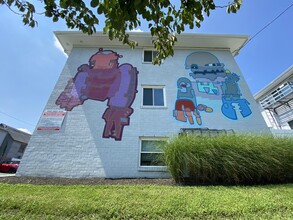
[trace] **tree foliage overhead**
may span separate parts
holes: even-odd
[[[175,34],[179,34],[184,31],[186,27],[193,29],[195,26],[199,28],[204,18],[204,14],[209,17],[210,11],[219,8],[225,8],[228,13],[236,13],[240,8],[243,0],[234,0],[223,6],[217,6],[214,0],[183,0],[179,1],[159,0],[103,0],[105,1],[95,0],[86,1],[78,0],[40,0],[45,11],[37,12],[34,4],[28,1],[16,0],[0,0],[0,5],[5,5],[14,12],[22,16],[23,23],[32,27],[36,26],[37,22],[35,18],[35,14],[42,14],[47,17],[50,17],[55,23],[60,19],[65,20],[67,26],[72,29],[78,29],[85,33],[90,34],[96,33],[96,28],[99,23],[98,15],[104,15],[105,19],[105,23],[103,26],[103,32],[108,35],[111,40],[116,38],[131,47],[135,47],[137,43],[130,39],[127,32],[140,27],[142,22],[146,22],[154,39],[153,41],[154,47],[158,52],[157,58],[155,59],[155,63],[160,63],[162,59],[174,54],[173,47],[177,39]]]

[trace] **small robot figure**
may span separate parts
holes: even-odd
[[[196,97],[192,86],[191,82],[188,78],[182,77],[178,79],[177,84],[177,99],[175,105],[175,109],[173,113],[174,117],[178,120],[184,122],[188,121],[190,124],[194,124],[194,122],[192,114],[195,116],[197,124],[200,125],[202,124],[202,120],[200,115],[200,111],[204,111],[209,113],[213,111],[213,109],[205,105],[201,104],[197,105]]]

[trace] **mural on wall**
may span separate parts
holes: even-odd
[[[225,78],[226,74],[225,64],[219,62],[218,58],[212,54],[207,52],[195,52],[187,56],[185,63],[185,69],[190,70],[189,76],[195,80],[196,95],[207,98],[212,99],[220,99],[222,94],[221,85]]]
[[[121,140],[123,132],[124,126],[129,125],[130,121],[130,116],[133,112],[131,106],[135,98],[137,91],[137,76],[138,72],[137,69],[130,64],[126,63],[119,65],[118,60],[122,56],[111,50],[103,50],[101,47],[98,52],[89,58],[89,64],[83,64],[78,67],[76,75],[71,79],[69,80],[67,85],[56,101],[56,104],[65,110],[70,111],[75,107],[82,104],[88,99],[100,101],[104,101],[107,100],[107,108],[102,116],[105,121],[105,124],[103,134],[103,138],[113,138],[116,140]]]
[[[216,56],[208,52],[199,51],[201,52],[194,52],[187,56],[185,63],[185,67],[189,72],[190,79],[182,77],[177,80],[177,98],[175,104],[175,108],[173,116],[179,121],[185,122],[189,121],[189,124],[193,124],[193,119],[192,115],[194,115],[198,125],[202,125],[202,118],[200,114],[200,111],[211,113],[215,110],[211,107],[221,102],[220,106],[219,106],[223,115],[228,118],[233,120],[237,120],[237,113],[235,107],[238,106],[239,112],[244,118],[248,116],[252,113],[249,106],[250,104],[244,97],[243,99],[238,83],[240,77],[235,73],[230,72],[225,66],[225,64],[220,62]],[[200,100],[206,100],[207,103],[197,104],[197,97],[202,99]]]
[[[194,124],[193,115],[195,116],[196,121],[198,125],[202,125],[202,120],[201,118],[200,111],[208,112],[212,112],[214,110],[213,109],[205,105],[201,104],[197,104],[196,97],[192,85],[191,81],[188,78],[182,77],[178,79],[177,84],[177,99],[175,105],[175,109],[173,113],[173,115],[176,119],[177,120],[184,122],[188,121],[190,124]]]
[[[221,109],[223,114],[227,117],[234,120],[237,120],[237,116],[235,108],[232,104],[237,104],[239,108],[240,112],[243,117],[247,117],[248,116],[252,113],[250,108],[249,105],[250,103],[245,99],[241,98],[242,94],[240,93],[240,89],[238,85],[238,80],[239,82],[240,78],[237,74],[233,73],[231,73],[228,69],[227,72],[227,77],[223,83],[222,86],[222,101],[223,103]]]

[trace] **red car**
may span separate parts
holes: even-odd
[[[17,170],[19,166],[19,161],[7,161],[5,162],[1,162],[0,165],[0,172],[2,172],[15,173]]]

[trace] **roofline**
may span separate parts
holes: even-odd
[[[18,129],[10,126],[3,123],[0,123],[0,129],[6,131],[7,131],[7,128],[15,131],[20,133],[27,134],[31,136],[32,134],[29,133]]]
[[[175,44],[174,48],[184,48],[188,49],[193,48],[198,48],[200,49],[209,48],[226,50],[230,50],[233,55],[234,56],[238,55],[239,52],[242,48],[244,44],[248,41],[249,37],[248,35],[221,34],[213,34],[183,33],[179,34],[181,35],[176,34],[178,40]],[[97,44],[93,44],[89,39],[93,37],[100,37],[104,39],[104,40],[101,46],[118,47],[128,47],[128,45],[124,45],[116,39],[113,39],[111,42],[108,38],[108,35],[100,31],[93,34],[89,36],[90,35],[85,34],[80,31],[54,31],[54,33],[63,48],[65,53],[69,54],[73,46],[78,47],[90,47],[97,46]],[[229,49],[228,47],[220,44],[215,48],[211,46],[211,47],[206,46],[202,47],[196,47],[185,44],[186,40],[192,41],[193,40],[214,39],[218,39],[216,38],[224,39],[228,41],[237,40],[237,42],[233,42],[234,47],[232,52],[230,47]],[[153,47],[152,40],[156,37],[152,37],[150,32],[128,32],[130,39],[136,40],[143,39],[143,38],[148,40],[144,41],[144,45],[138,45],[137,48],[146,47]],[[81,40],[73,45],[70,45],[71,42],[65,42],[63,38],[67,36],[81,37],[85,38],[86,43]],[[180,41],[180,43],[177,42]]]
[[[247,38],[250,36],[248,35],[230,34],[212,34],[194,33],[183,33],[179,34],[175,34],[175,35],[180,36],[184,36],[197,37],[195,36],[204,37],[224,37],[243,38]],[[79,31],[54,31],[54,34],[57,35],[69,34],[76,35],[85,35],[87,36],[89,34],[84,34],[83,32]],[[126,33],[130,35],[128,36],[136,36],[151,37],[151,33],[149,32],[139,32],[131,31]],[[107,36],[108,38],[108,35],[103,33],[102,31],[98,31],[94,33],[93,36],[98,35]]]
[[[12,131],[17,133],[20,134],[24,135],[28,137],[29,135],[28,142],[30,138],[31,138],[32,134],[28,133],[12,127],[7,125],[3,123],[0,123],[0,130],[7,132],[7,133],[11,138],[13,140],[17,142],[27,144],[27,142],[23,142],[25,141],[18,139],[20,138],[15,138],[15,137],[12,132]]]
[[[287,80],[293,73],[293,65],[292,65],[288,68],[281,74],[266,86],[254,95],[255,100],[257,100],[259,99],[264,95],[275,88],[276,87]]]

